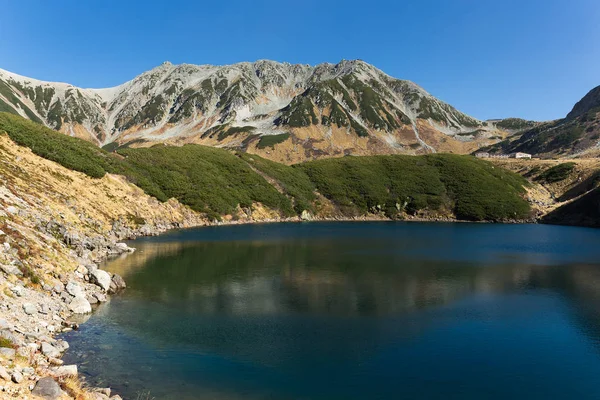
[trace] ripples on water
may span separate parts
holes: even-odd
[[[100,385],[106,382],[131,399],[143,391],[156,398],[295,399],[498,398],[600,398],[600,352],[600,230],[530,225],[360,223],[318,223],[238,226],[187,230],[134,242],[137,253],[108,263],[107,268],[124,276],[129,289],[98,309],[80,331],[66,335],[71,345],[66,361],[80,363],[91,384]]]

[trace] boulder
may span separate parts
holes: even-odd
[[[3,330],[9,329],[11,327],[5,319],[0,319],[0,331]]]
[[[48,357],[57,358],[61,356],[61,351],[47,342],[43,342],[41,346],[41,353]]]
[[[0,264],[0,270],[9,275],[12,275],[23,276],[23,274],[21,270],[16,266],[11,264],[6,265],[4,264]]]
[[[70,303],[69,306],[69,310],[75,314],[84,314],[91,313],[92,309],[90,304],[86,298],[83,295],[75,297]]]
[[[61,339],[59,339],[53,346],[61,352],[67,351],[66,350],[70,347],[68,343],[68,342],[65,341]]]
[[[23,380],[23,376],[20,372],[16,371],[14,373],[13,371],[12,378],[11,376],[13,382],[18,384],[22,382]]]
[[[83,297],[84,295],[82,288],[76,283],[72,281],[69,281],[66,286],[66,290],[71,296],[76,297]]]
[[[36,384],[32,392],[32,394],[43,398],[49,400],[54,400],[60,397],[62,393],[61,389],[57,382],[51,377],[46,377],[39,380]]]
[[[126,288],[126,284],[124,280],[121,276],[117,274],[113,274],[109,293],[115,293],[125,288]]]
[[[115,244],[115,248],[118,252],[122,253],[129,252],[134,252],[136,248],[132,248],[130,247],[125,243],[120,242]]]
[[[78,372],[77,366],[75,365],[64,365],[55,369],[54,373],[55,377],[61,378],[64,377],[77,376]]]
[[[88,395],[88,396],[90,399],[91,400],[110,400],[110,398],[104,394],[99,392],[93,392]]]
[[[16,285],[10,288],[10,289],[16,296],[20,297],[22,296],[25,289],[24,287],[19,285]]]
[[[32,315],[36,313],[37,313],[37,306],[31,303],[24,303],[22,307],[23,307],[24,312],[28,315]]]
[[[104,291],[108,291],[110,289],[111,283],[111,276],[106,271],[99,269],[97,269],[90,273],[90,281],[95,284],[101,287]]]
[[[0,356],[1,358],[14,359],[16,354],[16,353],[15,349],[3,347],[0,347]]]
[[[11,379],[10,373],[9,375],[7,371],[1,364],[0,366],[0,378],[6,381],[10,381]]]

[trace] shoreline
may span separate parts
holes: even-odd
[[[30,288],[17,284],[13,286],[14,300],[7,310],[0,309],[0,335],[9,337],[16,348],[12,356],[15,360],[19,357],[29,359],[28,366],[13,371],[0,369],[0,377],[17,384],[16,388],[0,385],[0,398],[4,395],[24,394],[22,382],[26,383],[26,390],[34,394],[40,381],[49,382],[48,377],[55,382],[75,386],[74,392],[79,390],[98,400],[120,400],[121,396],[112,394],[109,388],[81,388],[83,380],[79,375],[77,365],[63,365],[61,357],[68,348],[68,343],[55,337],[76,328],[90,317],[95,310],[94,305],[108,301],[109,296],[125,289],[126,283],[120,276],[103,271],[99,266],[114,257],[136,251],[125,242],[131,244],[138,238],[155,236],[176,230],[207,227],[282,223],[357,222],[482,223],[536,223],[536,221],[479,222],[475,221],[463,221],[447,218],[411,218],[395,220],[379,215],[370,215],[355,217],[313,217],[305,220],[299,217],[284,218],[246,219],[223,221],[208,221],[199,217],[184,223],[145,225],[136,229],[113,228],[114,240],[110,240],[111,234],[105,235],[103,246],[96,251],[96,255],[86,254],[82,256],[72,255],[80,264],[73,272],[58,277],[60,282],[53,286],[42,284],[40,288]],[[78,248],[78,243],[71,238],[65,237],[65,244],[72,250]],[[13,317],[9,321],[1,315],[12,313]],[[31,303],[37,303],[37,310],[32,310]],[[46,317],[53,312],[51,321]]]

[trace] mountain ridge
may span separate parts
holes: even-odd
[[[497,122],[476,120],[433,96],[414,82],[394,78],[377,68],[361,60],[343,60],[336,64],[324,63],[316,65],[280,63],[268,59],[222,66],[164,63],[120,85],[110,88],[82,89],[67,83],[47,82],[0,70],[0,110],[15,113],[67,134],[85,139],[99,145],[142,146],[157,142],[176,144],[194,143],[245,150],[289,163],[328,156],[382,154],[419,154],[440,151],[467,153],[483,145],[492,144],[515,133]]]
[[[573,157],[587,158],[600,156],[600,85],[587,93],[581,100],[576,103],[571,111],[562,119],[540,123],[500,142],[483,149],[495,153],[507,153],[522,152],[529,153],[542,158]]]

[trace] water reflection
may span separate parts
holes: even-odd
[[[369,225],[340,231],[328,226],[290,237],[278,227],[252,228],[246,241],[239,237],[239,231],[217,231],[217,240],[199,241],[195,232],[173,234],[178,240],[136,242],[137,253],[108,263],[105,267],[126,277],[128,290],[102,307],[82,329],[68,338],[73,347],[66,359],[84,363],[81,369],[95,382],[116,377],[125,384],[118,388],[130,395],[150,387],[155,398],[249,398],[331,399],[396,398],[399,392],[410,398],[464,398],[551,397],[559,390],[579,398],[600,396],[595,384],[600,368],[600,267],[592,260],[600,260],[597,231],[558,231],[550,227],[534,237],[529,230],[539,227],[497,227],[452,226],[434,229],[418,225],[403,232]],[[564,377],[576,373],[577,379]]]

